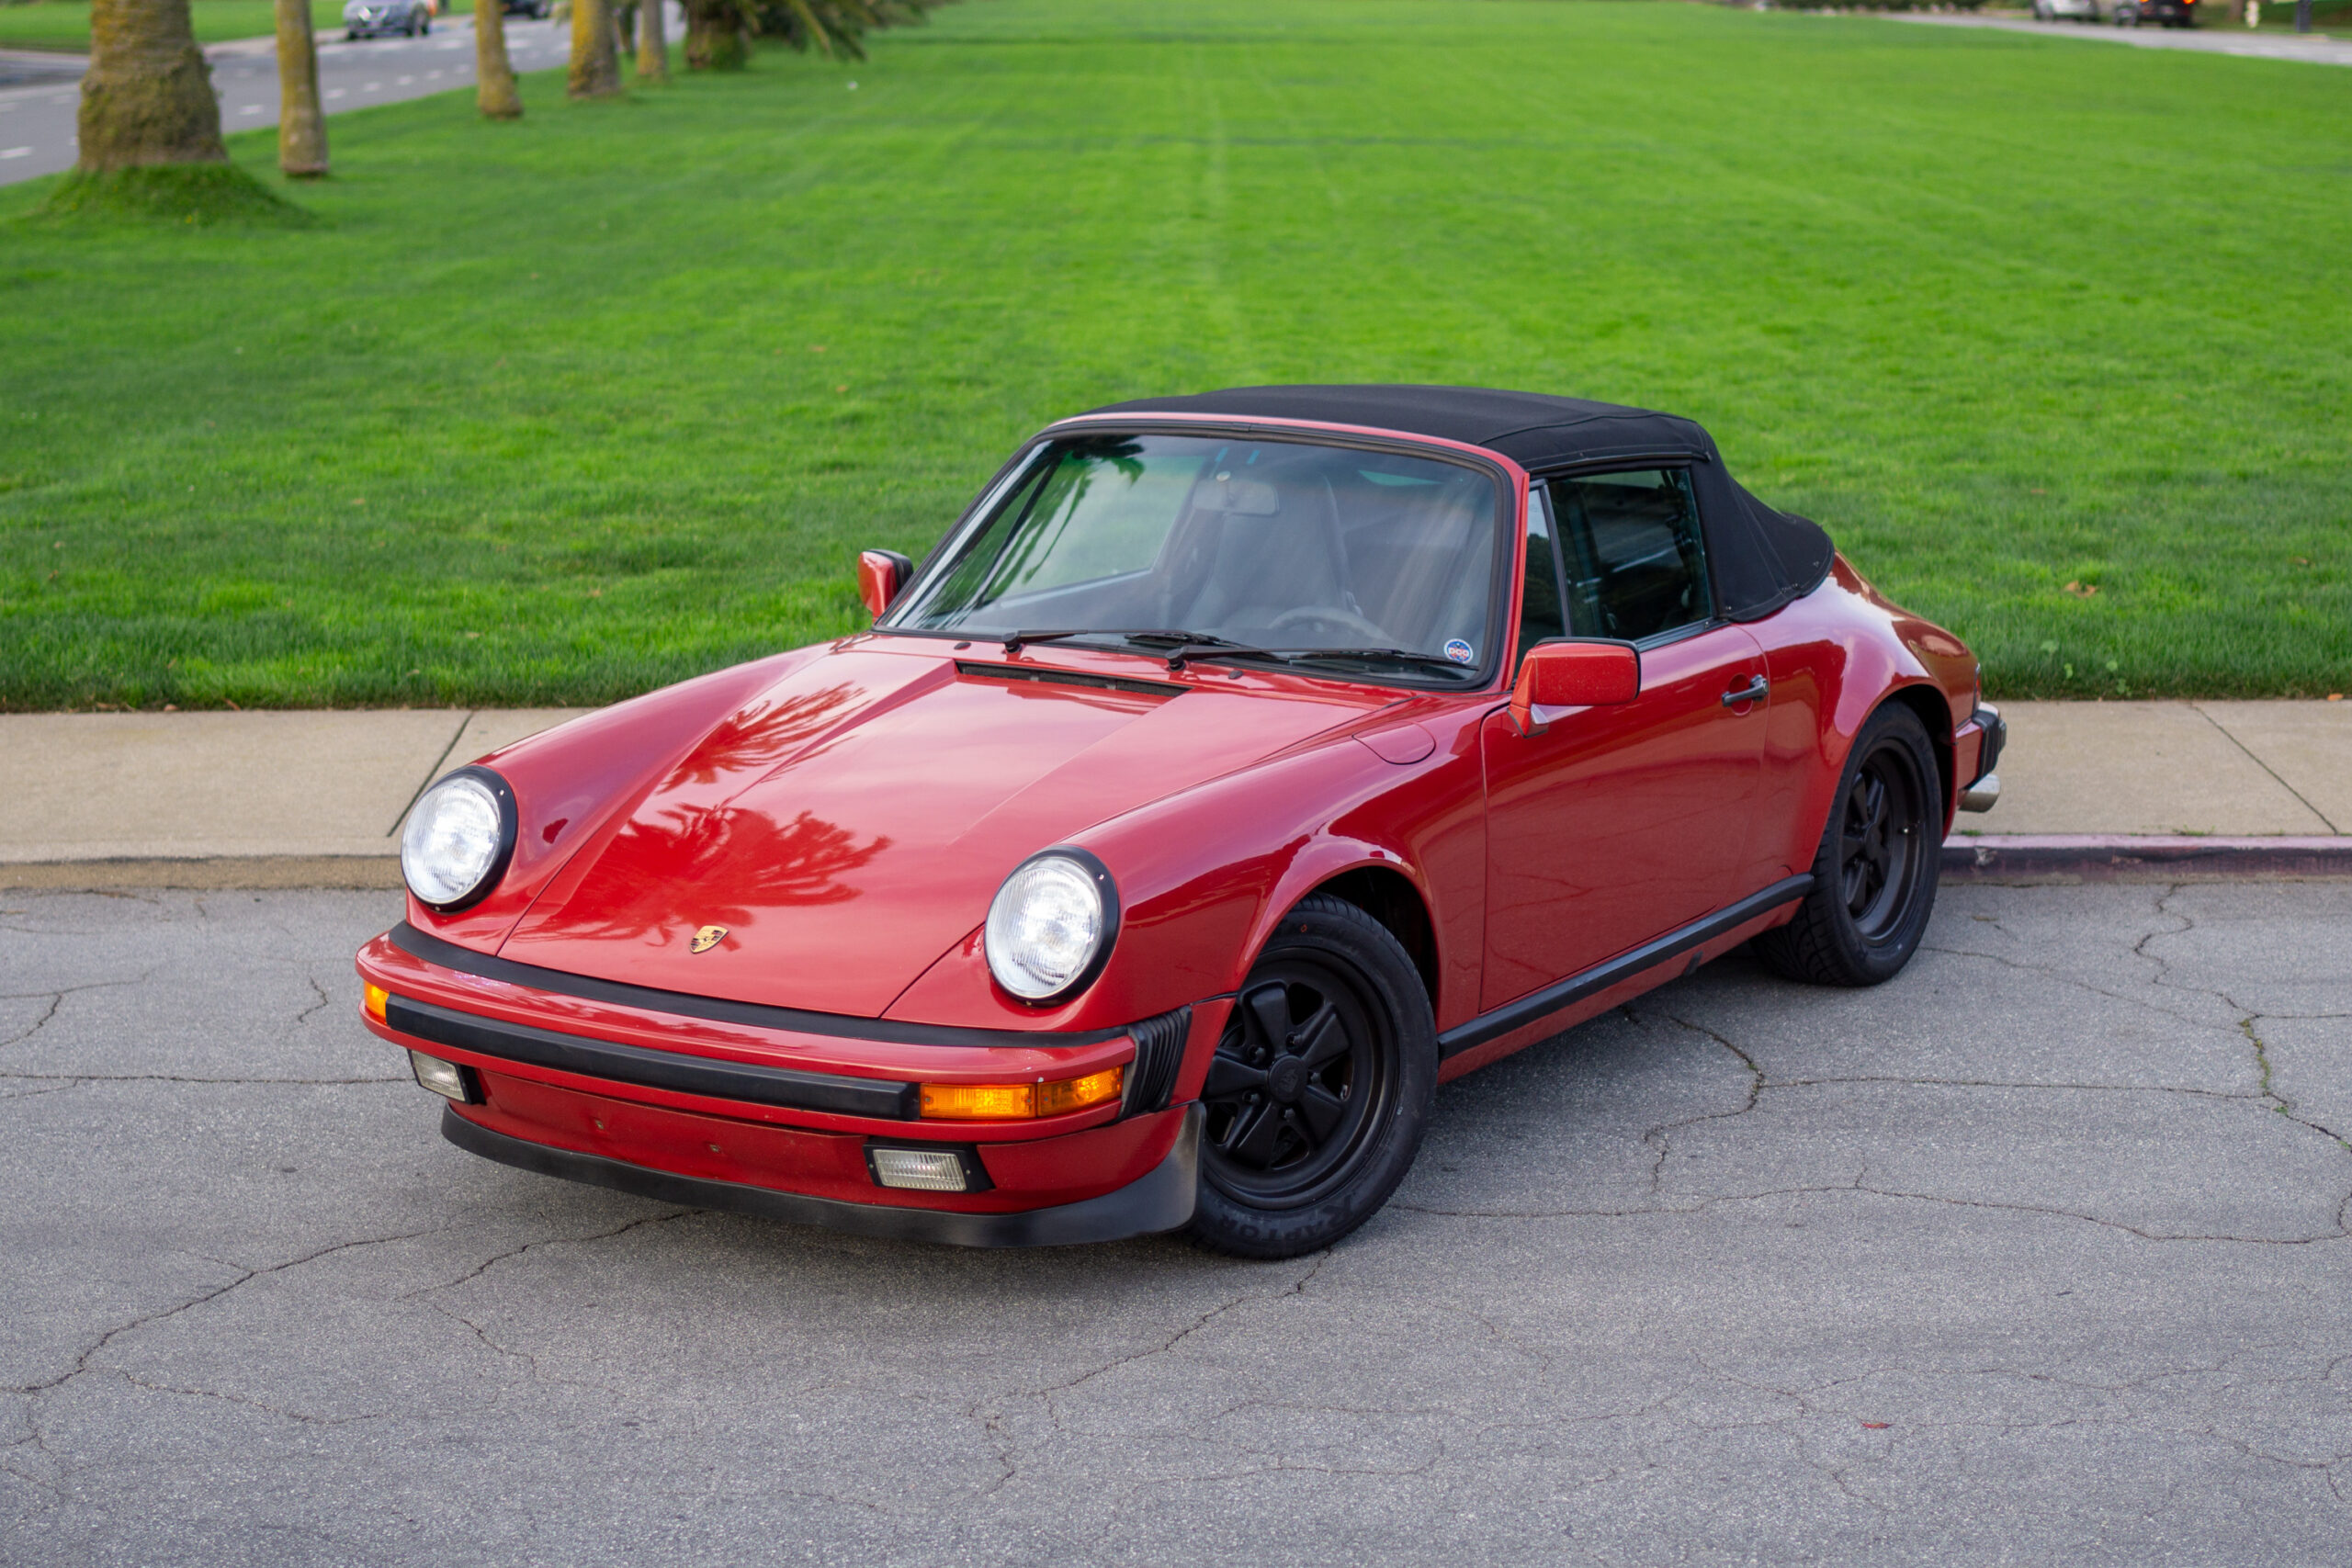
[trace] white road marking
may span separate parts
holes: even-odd
[[[364,91],[374,92],[381,90],[382,85],[381,82],[371,82],[365,85]]]
[[[237,112],[243,115],[256,115],[263,112],[263,106],[257,104],[245,106]]]
[[[0,150],[0,160],[6,160],[28,156],[34,151],[30,146]]]
[[[328,90],[324,95],[326,98],[332,100],[346,96],[345,88],[334,88]]]
[[[402,86],[413,85],[416,79],[412,75],[405,75],[398,78],[396,85]]]
[[[428,80],[440,78],[444,73],[442,71],[436,70],[427,73],[427,78]]]

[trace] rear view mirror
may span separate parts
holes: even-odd
[[[911,579],[914,564],[909,557],[895,551],[870,549],[862,552],[858,558],[857,573],[860,597],[872,615],[878,619]]]
[[[1513,721],[1523,734],[1541,733],[1563,708],[1624,704],[1635,700],[1641,688],[1639,652],[1628,642],[1562,641],[1538,644],[1523,659],[1510,709]]]

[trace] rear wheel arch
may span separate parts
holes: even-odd
[[[1942,690],[1929,683],[1913,683],[1900,687],[1887,696],[1880,706],[1897,702],[1910,708],[1920,720],[1928,735],[1935,757],[1945,827],[1949,830],[1951,816],[1956,800],[1956,770],[1953,730],[1949,703]]]

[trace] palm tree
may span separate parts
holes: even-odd
[[[226,164],[218,102],[209,82],[209,68],[193,38],[188,0],[93,0],[91,62],[83,79],[78,118],[78,173],[91,176],[156,166]]]
[[[668,81],[667,52],[663,14],[667,0],[640,0],[639,6],[639,32],[636,68],[639,82],[659,85]]]
[[[860,37],[867,31],[923,21],[923,12],[945,0],[684,0],[687,18],[687,59],[690,69],[741,69],[749,57],[749,38],[754,34],[780,39],[794,50],[804,51],[813,45],[821,54],[865,58]]]
[[[330,165],[318,82],[317,57],[309,0],[275,0],[277,51],[281,95],[278,148],[281,173],[295,179],[324,177]]]
[[[475,0],[475,27],[477,62],[477,107],[482,117],[493,119],[518,119],[524,112],[503,37],[503,0]]]
[[[622,93],[610,0],[573,0],[571,20],[571,57],[567,88],[568,96],[576,100],[612,97]]]

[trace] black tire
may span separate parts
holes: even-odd
[[[1917,715],[1899,702],[1889,702],[1871,716],[1851,748],[1813,867],[1815,885],[1792,922],[1756,938],[1754,948],[1769,965],[1789,978],[1821,985],[1863,987],[1879,985],[1899,974],[1916,952],[1932,913],[1939,875],[1943,803],[1939,767],[1926,730]]]
[[[1189,1234],[1201,1245],[1223,1253],[1265,1260],[1295,1257],[1331,1246],[1382,1208],[1412,1163],[1426,1130],[1436,1085],[1438,1053],[1429,997],[1408,955],[1388,931],[1354,905],[1317,894],[1304,900],[1282,919],[1243,986],[1200,1097],[1206,1107],[1198,1203]]]

